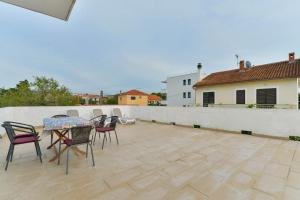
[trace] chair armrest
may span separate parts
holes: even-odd
[[[12,125],[17,125],[25,127],[29,127],[33,129],[35,129],[34,126],[28,124],[17,122],[11,121],[7,121],[4,123],[8,123]]]
[[[99,116],[94,117],[90,119],[88,120],[91,121],[92,121],[100,117],[101,117],[101,115]]]
[[[105,115],[98,115],[100,116],[96,116],[90,119],[89,121],[93,121],[94,120],[102,117],[103,116],[107,116]]]
[[[35,130],[34,126],[22,123],[16,122],[15,122],[9,121],[11,122],[7,122],[5,123],[9,123],[12,128],[16,131],[24,133],[29,133],[34,135],[38,135],[39,133]]]
[[[109,126],[111,123],[118,122],[119,120],[119,116],[116,120],[112,121],[109,122],[105,124],[105,127]],[[113,118],[111,117],[109,117],[105,120]]]

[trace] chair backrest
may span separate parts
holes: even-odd
[[[90,120],[92,120],[94,125],[97,126],[103,127],[105,124],[106,118],[107,120],[107,115],[101,115],[96,117],[95,117]]]
[[[99,123],[100,126],[104,126],[105,124],[106,118],[107,120],[107,115],[101,115],[99,122]]]
[[[71,117],[79,117],[79,113],[78,110],[67,110],[67,115]]]
[[[118,121],[119,117],[117,116],[111,116],[113,117],[109,117],[111,118],[111,123],[110,121],[109,127],[115,129],[116,127],[116,125]]]
[[[55,115],[50,118],[57,118],[70,117],[68,115],[60,114],[59,115]]]
[[[72,145],[83,144],[88,143],[90,140],[90,135],[92,128],[92,126],[84,126],[82,127],[77,127],[71,128],[72,141]]]
[[[9,123],[5,122],[1,125],[4,129],[5,129],[9,139],[11,143],[13,142],[16,135],[12,127]]]
[[[122,113],[120,109],[121,108],[114,108],[113,111],[113,115],[115,116],[119,116],[117,117],[122,118],[123,116],[122,117]]]
[[[95,117],[103,115],[103,113],[102,109],[93,109],[93,116]]]

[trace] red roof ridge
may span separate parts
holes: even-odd
[[[245,82],[249,81],[270,80],[287,78],[291,78],[300,77],[300,59],[296,59],[290,62],[289,60],[281,61],[259,65],[254,66],[243,71],[239,69],[234,69],[217,72],[214,72],[195,84],[194,87],[222,84],[231,83]]]
[[[150,95],[146,93],[135,89],[131,90],[130,90],[126,92],[119,94],[122,95],[142,95],[146,96]]]

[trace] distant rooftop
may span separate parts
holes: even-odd
[[[146,93],[138,90],[129,90],[129,91],[119,94],[122,95],[140,95],[146,96],[150,95]]]
[[[278,62],[260,65],[254,66],[248,68],[244,66],[244,61],[241,61],[239,69],[224,71],[213,73],[209,75],[205,78],[194,85],[194,87],[199,87],[204,86],[224,84],[232,83],[245,82],[253,81],[268,80],[280,79],[291,78],[295,78],[300,77],[300,59],[294,59],[295,54],[291,52],[289,60]]]

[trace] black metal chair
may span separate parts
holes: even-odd
[[[109,123],[104,127],[96,127],[95,130],[96,128],[96,133],[103,133],[104,135],[102,143],[102,150],[104,147],[104,142],[108,140],[107,139],[106,133],[108,132],[110,141],[111,143],[111,139],[110,132],[112,131],[114,132],[116,137],[117,143],[119,146],[119,142],[116,130],[116,125],[118,121],[118,116],[113,116],[108,118],[105,120],[110,119],[110,123]]]
[[[21,123],[15,122],[11,122],[7,121],[2,124],[2,126],[6,131],[7,134],[10,141],[10,146],[7,154],[5,170],[7,170],[9,162],[9,161],[12,162],[14,150],[15,145],[19,145],[29,143],[34,143],[35,145],[37,156],[39,156],[40,161],[42,164],[42,155],[39,144],[40,139],[38,135],[38,134],[33,126]],[[16,132],[19,132],[23,134],[16,134]]]
[[[95,166],[93,151],[90,138],[90,134],[92,129],[92,126],[86,126],[82,127],[77,127],[71,128],[71,134],[72,138],[70,139],[66,139],[62,142],[66,145],[67,145],[67,159],[66,170],[66,174],[68,174],[69,156],[69,151],[71,147],[82,145],[86,144],[86,159],[88,156],[88,146],[90,146],[91,154],[92,156],[93,166]],[[62,144],[60,140],[59,145],[58,160],[58,164],[60,164],[61,145]]]
[[[102,115],[95,117],[90,120],[93,121],[94,127],[95,127],[95,131],[94,135],[92,139],[93,140],[93,144],[95,144],[96,137],[97,133],[99,133],[99,139],[101,138],[100,134],[101,133],[97,132],[97,128],[101,128],[105,126],[105,123],[107,119],[107,115]]]

